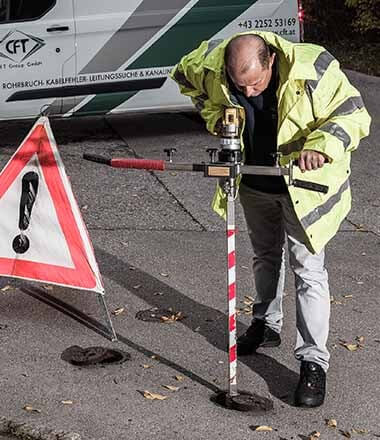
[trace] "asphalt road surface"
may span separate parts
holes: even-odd
[[[81,160],[83,152],[123,157],[165,158],[163,148],[177,148],[175,160],[179,162],[207,161],[206,148],[218,144],[217,140],[207,135],[199,122],[181,114],[164,114],[52,121],[53,131],[91,238],[103,278],[109,310],[124,309],[120,314],[111,316],[120,341],[112,344],[105,336],[104,318],[94,293],[0,278],[0,391],[0,417],[25,423],[37,430],[43,425],[55,430],[77,432],[82,439],[135,440],[154,438],[158,440],[251,439],[307,439],[314,430],[324,439],[354,438],[373,439],[380,437],[379,409],[380,405],[380,334],[379,323],[380,211],[379,192],[380,148],[380,79],[350,72],[351,79],[360,88],[373,119],[371,136],[363,141],[353,157],[353,209],[326,251],[333,300],[330,337],[331,365],[328,375],[328,393],[324,406],[310,411],[293,406],[293,393],[298,380],[298,365],[293,356],[295,337],[295,306],[292,276],[288,271],[284,303],[285,319],[281,346],[239,359],[239,388],[274,400],[274,412],[256,415],[225,410],[209,400],[213,394],[227,385],[226,266],[225,224],[209,208],[215,182],[196,173],[165,173],[116,169]],[[251,274],[251,251],[242,212],[237,208],[238,232],[237,246],[239,334],[249,325],[249,298],[255,295]],[[62,352],[72,345],[114,347],[130,353],[131,361],[99,367],[76,367],[60,359]],[[2,123],[0,127],[0,166],[4,165],[32,125],[30,121]],[[184,318],[171,323],[147,322],[136,319],[136,313],[155,307],[181,312]],[[150,400],[143,396],[145,391],[166,396],[165,400]],[[254,431],[260,424],[272,427],[270,432]],[[360,347],[353,352],[342,344],[357,344],[360,339]],[[336,419],[337,428],[327,426],[326,421]],[[27,405],[39,411],[25,411]]]

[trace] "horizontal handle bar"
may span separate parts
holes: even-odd
[[[320,192],[325,194],[329,191],[329,187],[325,185],[319,184],[313,182],[305,181],[297,179],[293,179],[292,184],[293,186],[317,192]]]

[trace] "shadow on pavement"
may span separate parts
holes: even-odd
[[[164,308],[171,307],[175,310],[181,310],[186,318],[180,321],[184,326],[206,338],[209,343],[221,351],[227,352],[227,334],[226,329],[227,315],[210,307],[197,302],[147,273],[136,268],[128,273],[128,278],[125,277],[126,262],[98,247],[96,251],[101,266],[103,275],[111,279],[149,304],[153,307]],[[243,363],[264,379],[271,394],[286,403],[292,405],[292,395],[298,381],[298,375],[271,357],[260,353],[252,356],[239,358],[239,362]],[[30,286],[19,289],[24,293],[56,309],[109,340],[110,334],[108,328],[97,320],[90,317],[74,307],[36,287]],[[122,334],[117,335],[120,342],[148,357],[155,356],[156,360],[195,381],[216,393],[221,391],[218,387],[183,367],[126,338]],[[132,288],[137,284],[143,284],[145,288],[137,291]],[[154,295],[156,291],[164,292],[164,297]],[[240,322],[239,326],[245,330],[245,325]],[[108,264],[101,264],[106,260]]]
[[[102,274],[140,298],[153,307],[164,308],[170,307],[174,310],[179,310],[187,317],[179,322],[191,330],[205,337],[210,344],[222,351],[227,352],[228,337],[226,329],[227,321],[227,315],[210,307],[204,305],[190,298],[147,273],[136,268],[128,273],[128,277],[125,276],[126,262],[98,247],[96,251]],[[246,365],[265,380],[271,394],[286,403],[292,405],[292,394],[298,382],[298,375],[269,356],[262,354],[257,354],[253,356],[239,358],[239,361]],[[136,291],[133,287],[138,284],[142,284],[145,288]],[[154,295],[156,291],[163,292],[163,296]],[[245,330],[245,324],[239,323],[240,329]]]

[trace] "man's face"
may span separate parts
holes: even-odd
[[[272,68],[274,60],[275,54],[271,54],[270,60],[268,69],[264,69],[259,63],[255,63],[248,71],[243,74],[230,74],[230,76],[235,85],[237,89],[244,93],[245,97],[254,97],[260,95],[268,86],[271,79],[272,73]]]

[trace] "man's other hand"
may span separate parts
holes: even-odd
[[[308,170],[314,170],[322,167],[326,161],[326,157],[322,154],[318,152],[310,150],[305,150],[307,151],[302,151],[298,160],[298,165],[301,171],[304,172]]]

